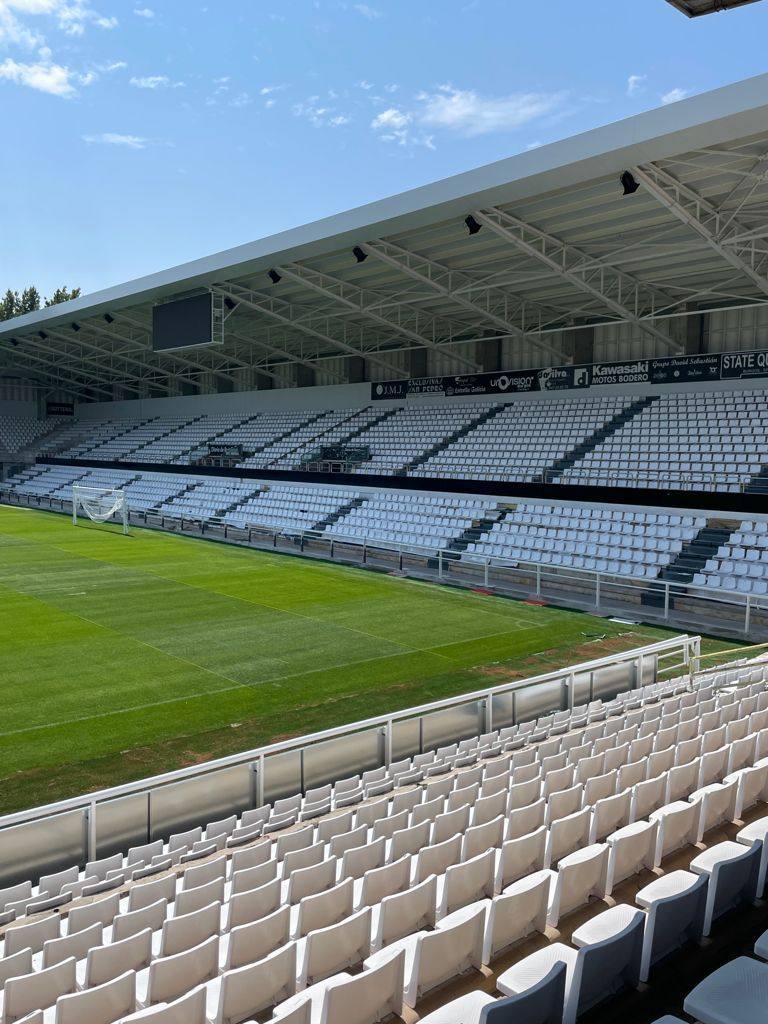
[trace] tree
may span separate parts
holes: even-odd
[[[29,286],[22,291],[19,306],[18,315],[24,314],[38,310],[41,303],[40,294],[35,286]]]
[[[45,299],[45,306],[48,307],[78,298],[81,294],[81,289],[78,287],[70,290],[65,286],[56,289],[51,297]]]
[[[20,292],[8,289],[0,301],[0,321],[8,320],[40,309],[42,304],[39,290],[33,284]],[[44,300],[44,307],[50,307],[77,298],[81,295],[81,288],[69,289],[66,285],[56,289],[52,295]]]

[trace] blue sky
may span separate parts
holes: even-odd
[[[35,282],[47,293],[63,282],[90,291],[194,258],[393,193],[766,70],[767,3],[690,22],[661,0],[600,0],[529,2],[517,0],[287,0],[135,0],[0,0],[0,117],[6,142],[0,165],[0,289]]]

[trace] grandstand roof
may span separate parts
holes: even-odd
[[[116,384],[126,396],[172,392],[187,383],[215,391],[217,377],[234,386],[253,369],[279,378],[284,363],[302,363],[322,370],[323,381],[346,380],[337,357],[361,355],[385,377],[404,376],[392,352],[426,346],[450,353],[456,373],[477,369],[462,340],[501,336],[530,341],[548,358],[555,330],[629,321],[652,337],[659,354],[680,350],[669,332],[670,318],[729,305],[768,302],[768,74],[620,121],[411,191],[0,324],[0,375],[22,375],[86,398],[111,398]],[[198,289],[212,289],[223,320],[223,344],[162,354],[151,352],[152,304]],[[625,196],[618,178],[628,169],[640,188]],[[471,235],[464,221],[471,214],[482,229]],[[358,263],[351,249],[359,245],[368,257]],[[282,279],[274,285],[267,274],[275,269]]]
[[[757,2],[757,0],[666,0],[673,6],[689,17],[697,17],[746,5]]]

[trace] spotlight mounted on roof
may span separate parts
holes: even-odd
[[[72,322],[70,326],[73,332],[78,332],[82,329],[81,328],[79,324],[75,322]]]
[[[360,246],[355,246],[352,251],[357,263],[360,264],[364,262],[368,257],[368,253],[363,250]]]
[[[38,337],[42,340],[48,340],[48,335],[42,330],[38,332]]]
[[[464,222],[470,235],[474,235],[480,232],[482,228],[482,225],[471,214],[466,217]]]
[[[625,171],[620,175],[620,180],[623,190],[623,196],[634,194],[639,188],[639,184],[634,177],[629,171]]]
[[[19,343],[17,339],[15,338],[11,338],[10,337],[9,342],[12,347],[18,347]]]
[[[274,269],[270,269],[268,272],[268,276],[271,282],[275,285],[279,283],[282,279],[281,275]]]
[[[227,295],[224,299],[224,305],[228,310],[232,311],[237,307],[237,302]]]
[[[102,316],[106,323],[111,325],[114,321],[115,318],[110,314],[106,313]]]

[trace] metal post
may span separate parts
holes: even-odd
[[[600,603],[600,589],[601,577],[599,571],[595,575],[595,607],[599,609]]]
[[[745,624],[744,629],[745,635],[749,635],[751,620],[751,595],[747,594],[746,596],[745,609]]]
[[[664,604],[664,616],[665,620],[669,618],[670,598],[670,584],[667,580],[665,583]]]
[[[263,753],[254,767],[256,774],[256,783],[255,794],[256,806],[264,806],[265,778],[265,758]]]
[[[85,846],[87,857],[87,861],[96,861],[97,853],[96,810],[96,804],[93,800],[85,811]]]
[[[490,692],[485,699],[485,732],[490,734],[493,730],[493,696]]]
[[[536,562],[536,593],[537,597],[541,595],[541,564]]]
[[[362,560],[362,564],[366,564],[367,560],[367,539],[363,540]]]
[[[490,556],[488,556],[485,561],[484,566],[484,586],[487,588],[489,584],[489,572]]]
[[[391,719],[387,721],[384,727],[384,763],[388,768],[392,761],[393,739],[393,723]]]
[[[443,576],[443,566],[442,549],[439,549],[438,554],[438,576],[441,580]]]

